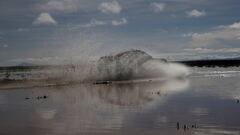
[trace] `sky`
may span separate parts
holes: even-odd
[[[156,57],[160,57],[166,54],[169,56],[179,54],[192,54],[204,56],[211,54],[218,56],[225,54],[238,56],[240,49],[240,17],[239,13],[240,9],[240,0],[130,0],[34,0],[0,0],[0,66],[13,65],[23,62],[39,63],[44,62],[53,63],[60,60],[71,58],[87,58],[108,55],[120,51],[130,49],[140,49],[145,51]]]

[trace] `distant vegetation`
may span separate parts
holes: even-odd
[[[38,69],[49,69],[54,68],[69,67],[73,65],[43,65],[41,66],[12,66],[4,67],[0,67],[0,72],[8,72],[6,71],[12,72],[27,71]]]
[[[198,60],[180,61],[175,61],[173,62],[179,63],[192,67],[223,67],[227,67],[240,66],[240,60],[236,59],[229,59],[225,60]],[[36,69],[56,68],[63,67],[68,67],[73,65],[56,66],[51,66],[47,65],[45,66],[14,66],[4,67],[0,67],[0,72],[13,72],[24,71],[28,71]]]
[[[177,63],[181,63],[191,67],[195,67],[193,66],[198,67],[229,67],[240,66],[240,60],[234,59],[228,59],[224,60],[198,60],[182,61],[177,61]]]
[[[24,71],[28,71],[32,69],[41,69],[45,67],[46,66],[11,66],[7,67],[0,67],[0,72],[4,72],[8,71],[11,72]]]

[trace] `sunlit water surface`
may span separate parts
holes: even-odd
[[[237,102],[240,97],[240,73],[238,68],[194,68],[191,76],[186,79],[175,79],[134,83],[129,83],[105,85],[78,84],[62,86],[42,87],[29,88],[7,89],[0,90],[0,135],[14,135],[18,134],[25,135],[76,135],[83,134],[87,135],[92,134],[121,134],[125,135],[140,134],[148,135],[155,134],[171,135],[180,134],[188,134],[203,135],[211,134],[216,135],[221,134],[240,135],[240,103]],[[179,123],[179,128],[176,124]]]

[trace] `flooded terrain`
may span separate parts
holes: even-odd
[[[137,134],[167,134],[171,135],[180,134],[188,134],[203,135],[208,134],[219,135],[223,134],[236,135],[240,134],[240,122],[239,118],[240,110],[240,83],[239,85],[240,73],[239,68],[193,68],[190,76],[185,79],[181,78],[173,79],[151,80],[140,82],[129,83],[105,84],[96,85],[92,84],[77,84],[42,87],[37,87],[1,88],[0,93],[0,134],[7,135],[23,134],[46,135],[53,135],[106,134],[122,134],[126,135]]]

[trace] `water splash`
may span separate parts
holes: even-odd
[[[21,72],[17,72],[11,73],[9,78],[20,81],[20,83],[27,82],[34,86],[37,84],[42,85],[55,85],[84,82],[105,81],[124,81],[135,80],[163,78],[183,78],[190,74],[189,70],[186,66],[179,64],[167,62],[166,60],[153,58],[153,57],[143,51],[139,50],[128,50],[114,55],[101,57],[97,60],[93,61],[80,61],[76,63],[72,63],[60,66],[51,66],[46,68]]]
[[[140,50],[130,50],[118,54],[113,56],[109,56],[101,57],[97,65],[98,65],[98,69],[97,71],[100,76],[101,81],[102,80],[112,80],[116,81],[127,80],[139,79],[154,78],[172,78],[185,77],[190,74],[189,70],[186,66],[179,64],[174,63],[170,63],[163,59],[155,59],[151,56],[148,54]]]

